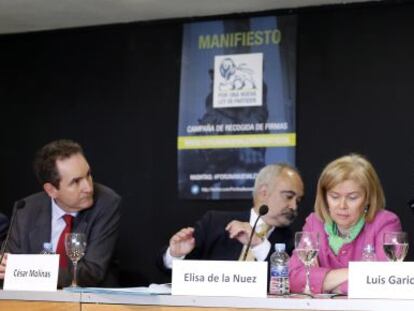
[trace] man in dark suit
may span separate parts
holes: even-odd
[[[250,211],[234,212],[212,211],[208,212],[192,227],[183,228],[171,237],[168,248],[163,252],[160,265],[164,268],[171,269],[173,259],[185,259],[238,260],[242,254],[252,231],[252,227],[258,216],[260,207],[265,204],[269,208],[268,213],[259,220],[251,245],[251,258],[260,261],[268,260],[273,250],[274,243],[286,243],[288,252],[293,250],[293,240],[291,231],[288,227],[297,215],[298,204],[303,195],[303,182],[296,169],[286,164],[266,165],[258,174],[255,181],[253,196],[254,207]],[[260,228],[266,227],[266,233]]]
[[[38,179],[44,191],[23,199],[25,206],[16,211],[15,222],[11,232],[7,250],[11,253],[22,254],[37,254],[41,252],[45,242],[51,243],[54,251],[60,255],[58,286],[63,287],[70,285],[72,278],[72,266],[65,254],[63,244],[64,233],[71,232],[86,233],[87,245],[84,257],[78,262],[78,284],[82,286],[117,286],[116,267],[114,257],[114,249],[118,234],[120,215],[120,196],[108,187],[93,182],[90,168],[80,145],[70,140],[58,140],[48,144],[39,151],[34,162],[34,169]],[[0,268],[0,278],[3,278],[7,259],[5,257]]]

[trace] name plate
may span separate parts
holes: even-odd
[[[57,291],[57,286],[59,263],[59,255],[26,255],[8,254],[3,290],[19,290],[42,291]]]
[[[172,295],[187,295],[210,296],[227,296],[250,297],[267,297],[267,262],[218,261],[202,260],[174,260],[172,270]]]
[[[384,298],[407,299],[414,299],[414,262],[349,262],[349,273],[348,294],[349,298]]]

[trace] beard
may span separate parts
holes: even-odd
[[[298,212],[289,208],[284,208],[281,212],[279,216],[285,220],[282,225],[283,226],[288,226],[294,221],[298,214]]]

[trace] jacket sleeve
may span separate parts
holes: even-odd
[[[194,228],[194,237],[196,242],[194,249],[190,253],[185,256],[185,258],[195,260],[203,258],[204,247],[207,236],[206,235],[208,232],[207,228],[209,227],[213,217],[213,211],[209,211],[204,214],[202,218],[195,223]],[[168,276],[171,276],[171,269],[165,267],[163,257],[165,253],[168,249],[168,245],[164,245],[161,250],[157,255],[156,262],[157,267]]]
[[[118,236],[120,216],[120,208],[121,198],[118,196],[113,196],[108,200],[102,203],[99,212],[94,219],[87,234],[88,243],[84,257],[78,262],[78,282],[80,286],[102,286],[106,278],[110,268],[110,264],[113,258],[115,246]],[[70,285],[72,277],[73,269],[70,263],[68,268],[59,270],[59,279],[58,283],[59,287],[64,287]]]
[[[208,253],[207,245],[209,240],[212,233],[209,228],[214,228],[214,226],[222,226],[217,221],[214,216],[215,215],[213,211],[209,211],[204,214],[202,218],[196,222],[194,226],[194,230],[195,246],[191,253],[189,253],[185,258],[198,260],[199,259],[205,259],[206,253]]]
[[[383,236],[385,232],[397,232],[402,231],[401,223],[397,215],[393,213],[390,212],[378,214],[374,220],[375,234],[374,233],[375,246],[374,244],[376,256],[378,261],[386,261],[388,260],[384,252],[383,247]]]

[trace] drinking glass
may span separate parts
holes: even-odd
[[[406,232],[385,232],[383,236],[383,250],[389,261],[399,262],[404,260],[405,256],[407,255],[408,249],[408,238]]]
[[[86,245],[86,238],[85,234],[81,233],[67,233],[65,236],[65,247],[66,253],[68,257],[73,263],[73,277],[71,287],[77,287],[77,265],[79,260],[84,256]]]
[[[309,276],[310,278],[310,268],[313,262],[317,256],[319,248],[319,232],[296,232],[295,237],[295,251],[300,260],[302,261],[305,266],[306,272],[306,283],[304,291],[305,294],[311,294]]]

